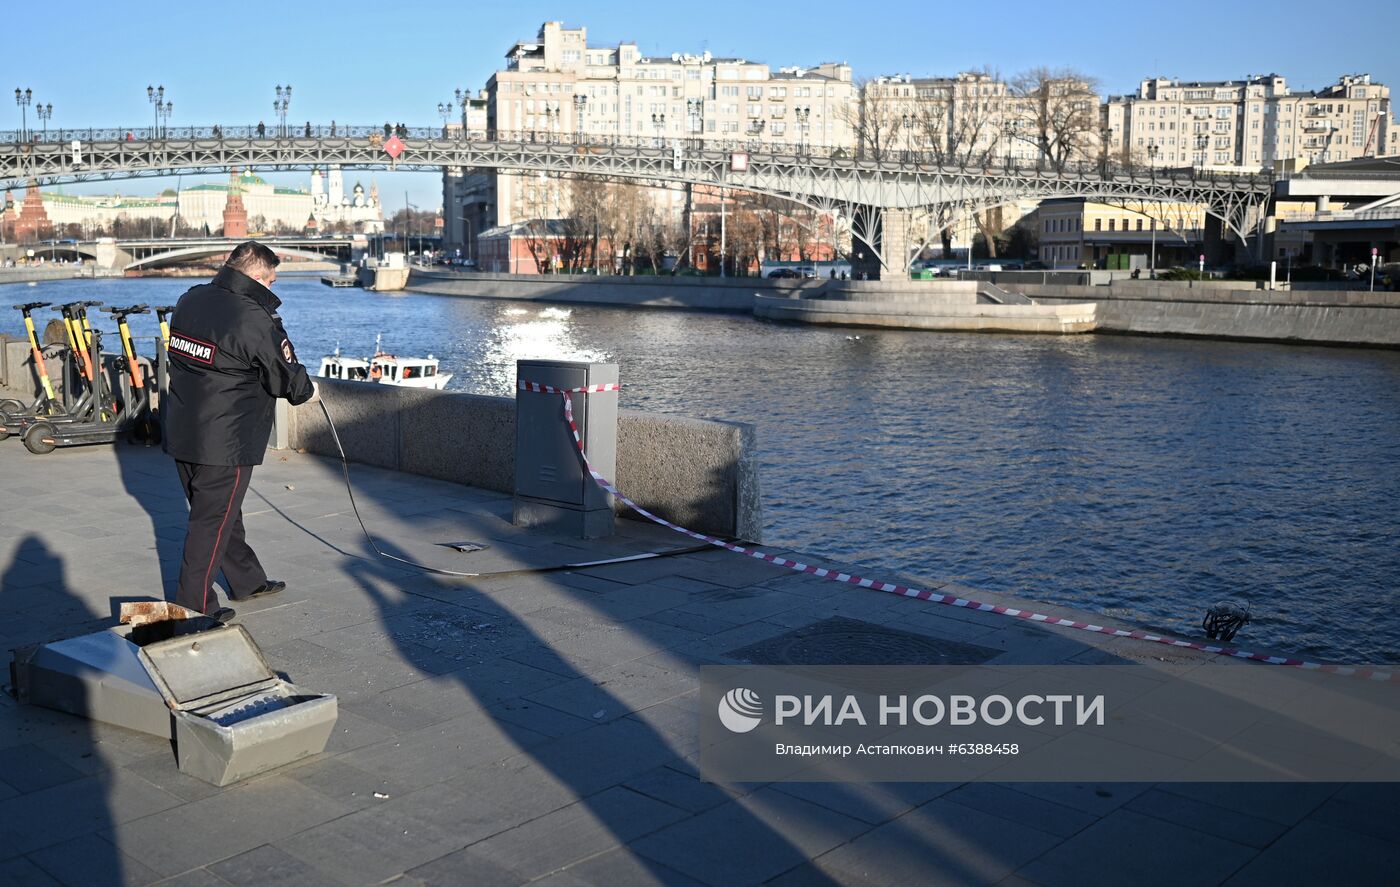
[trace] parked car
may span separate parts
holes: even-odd
[[[788,268],[780,268],[769,272],[768,279],[799,279],[805,276],[796,269]]]

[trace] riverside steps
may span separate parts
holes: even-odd
[[[238,616],[277,672],[340,699],[340,717],[325,753],[221,789],[179,773],[167,741],[0,698],[0,880],[7,883],[252,884],[579,884],[1168,884],[1389,883],[1400,864],[1400,792],[1387,785],[1057,784],[711,784],[698,779],[700,666],[740,662],[744,650],[820,626],[840,627],[830,661],[860,661],[896,641],[948,653],[974,644],[1005,664],[1148,662],[1179,669],[1268,667],[853,588],[719,550],[688,551],[691,541],[654,525],[620,520],[618,535],[593,542],[512,526],[510,494],[433,477],[406,447],[444,402],[406,406],[394,424],[327,384],[326,401],[358,459],[378,440],[378,463],[351,466],[360,512],[386,552],[447,569],[484,572],[545,567],[680,548],[670,556],[595,567],[459,579],[418,572],[372,555],[349,506],[338,460],[274,449],[255,475],[244,509],[248,536],[273,575],[289,582],[281,596],[238,605]],[[0,446],[0,497],[11,505],[0,525],[0,641],[5,649],[103,628],[120,600],[169,595],[178,570],[187,511],[172,463],[158,449],[122,445],[67,449],[36,458],[17,446]],[[1080,619],[1074,611],[916,577],[879,577]],[[284,433],[314,448],[321,433],[301,407]],[[486,457],[465,445],[438,455],[443,465]],[[440,545],[465,541],[488,546],[466,555]],[[833,567],[817,553],[774,552]]]

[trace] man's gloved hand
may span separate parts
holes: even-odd
[[[321,399],[319,385],[315,380],[312,381],[313,387],[313,392],[310,398],[303,403],[310,404],[318,403]]]

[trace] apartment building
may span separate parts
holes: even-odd
[[[531,138],[608,137],[665,143],[675,139],[839,147],[852,143],[848,110],[854,94],[850,66],[842,63],[776,68],[761,62],[702,54],[643,55],[635,43],[622,42],[614,46],[589,46],[585,28],[565,28],[561,22],[544,22],[535,39],[516,41],[506,54],[506,66],[490,76],[483,94],[488,128],[503,133],[518,133]],[[477,230],[537,217],[557,217],[567,211],[568,191],[556,180],[529,174],[466,171],[463,176],[444,178],[444,207],[454,207],[453,214],[478,220]],[[675,189],[657,188],[657,200],[676,209],[684,199]]]
[[[1240,81],[1185,82],[1163,78],[1143,79],[1136,95],[1110,96],[1104,104],[1102,123],[1111,155],[1120,161],[1147,165],[1258,170],[1341,161],[1393,152],[1398,144],[1391,116],[1389,87],[1372,81],[1369,74],[1344,75],[1334,84],[1315,91],[1292,91],[1281,74],[1252,75]]]

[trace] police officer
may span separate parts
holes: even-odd
[[[168,390],[161,406],[164,448],[173,458],[191,510],[176,598],[177,604],[226,622],[235,612],[219,605],[210,585],[221,568],[232,600],[244,600],[280,592],[286,583],[269,579],[245,538],[241,509],[254,466],[261,464],[271,431],[275,398],[284,398],[294,405],[318,400],[318,387],[301,364],[277,314],[280,301],[270,290],[280,260],[269,248],[252,240],[238,245],[210,283],[191,288],[179,300],[171,319]]]

